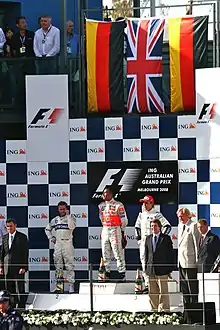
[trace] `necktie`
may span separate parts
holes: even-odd
[[[182,236],[184,232],[185,231],[186,225],[183,225]]]
[[[10,249],[13,241],[13,235],[10,235],[10,243],[9,247]]]
[[[155,252],[156,249],[157,241],[157,236],[154,236],[153,248]]]
[[[202,236],[200,240],[200,247],[202,247],[204,241],[204,237]]]

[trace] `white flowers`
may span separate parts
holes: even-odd
[[[179,325],[182,321],[182,317],[176,313],[172,314],[161,314],[157,313],[149,314],[145,313],[111,312],[97,312],[92,315],[90,312],[84,313],[85,312],[67,311],[38,311],[31,310],[25,311],[22,315],[26,323],[30,325],[36,325],[38,326],[51,324],[54,325],[65,325],[70,324],[74,326],[83,326],[89,329],[93,329],[93,324],[98,324],[104,326],[111,325],[109,326],[128,325],[132,324],[146,326],[144,325],[150,324],[167,325],[165,324]]]

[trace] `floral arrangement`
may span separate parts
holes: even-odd
[[[83,327],[92,327],[92,325],[110,326],[129,325],[143,325],[143,326],[151,324],[164,325],[172,324],[173,325],[180,325],[183,321],[182,315],[174,313],[172,314],[163,314],[155,313],[151,314],[147,313],[139,313],[117,312],[96,312],[92,314],[90,312],[64,311],[61,310],[57,311],[42,311],[32,310],[30,311],[26,311],[22,313],[23,319],[27,325],[43,326],[52,325],[62,325],[60,326],[69,325]]]

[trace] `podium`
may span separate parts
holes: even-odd
[[[115,283],[103,283],[93,282],[93,303],[94,311],[109,311],[115,312],[119,311],[132,312],[150,312],[151,308],[148,294],[140,294],[136,295],[134,290],[135,286],[135,282]],[[44,310],[75,310],[83,312],[90,311],[91,306],[90,287],[90,283],[80,283],[80,287],[79,294],[55,294],[51,293],[45,294],[33,294],[29,296],[27,309]],[[169,281],[169,286],[171,312],[183,312],[182,298],[182,294],[178,291],[178,287],[175,281]]]
[[[216,313],[216,322],[219,323],[220,321],[220,273],[204,273],[204,294],[203,291],[203,275],[202,273],[198,273],[199,289],[199,302],[203,303],[203,299],[204,297],[204,302],[213,302],[215,303]]]

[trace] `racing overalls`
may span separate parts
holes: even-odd
[[[64,270],[63,269],[63,260],[67,271],[67,280],[71,283],[75,283],[74,266],[74,249],[72,239],[72,233],[76,226],[76,220],[71,215],[67,215],[63,217],[57,216],[52,219],[45,229],[45,233],[50,240],[54,237],[56,238],[56,242],[54,248],[54,262],[57,274],[60,269]]]
[[[103,202],[98,206],[99,210],[99,216],[103,226],[102,233],[101,238],[102,236],[102,254],[105,266],[106,272],[108,273],[110,272],[111,256],[112,251],[117,263],[117,268],[119,273],[125,273],[126,270],[124,252],[122,246],[122,231],[124,231],[128,223],[126,212],[124,206],[121,202],[111,199],[113,200]]]
[[[140,253],[140,260],[142,265],[143,275],[146,287],[148,284],[148,277],[145,271],[146,264],[145,245],[146,236],[150,235],[151,233],[151,229],[150,222],[155,219],[158,219],[161,223],[162,227],[161,232],[165,234],[169,234],[171,230],[171,226],[167,219],[159,212],[156,211],[154,207],[149,211],[145,210],[139,213],[135,225],[135,235],[138,242]]]

